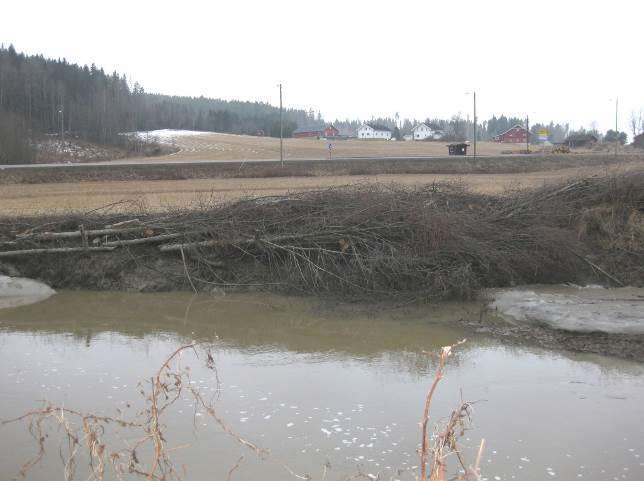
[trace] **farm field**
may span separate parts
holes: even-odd
[[[212,160],[260,160],[279,159],[279,139],[275,138],[216,133],[208,133],[188,134],[180,131],[173,135],[172,131],[161,131],[156,137],[162,142],[167,143],[179,148],[179,152],[159,157],[147,158],[145,162]],[[447,155],[447,142],[443,141],[424,142],[402,141],[359,140],[355,139],[332,141],[312,139],[299,139],[289,138],[284,140],[284,149],[285,159],[328,159],[328,144],[332,144],[332,153],[333,157],[432,156]],[[498,155],[505,151],[518,151],[526,146],[515,144],[501,144],[493,142],[478,142],[477,153],[481,155]],[[149,137],[154,137],[155,133],[151,132]]]
[[[159,211],[176,208],[198,207],[200,204],[233,200],[249,196],[261,196],[280,195],[296,191],[322,189],[337,186],[372,182],[397,183],[413,186],[442,181],[462,182],[476,192],[496,194],[512,189],[540,186],[580,175],[590,175],[607,171],[618,172],[644,166],[644,160],[610,167],[571,168],[525,173],[461,174],[406,174],[346,175],[311,177],[226,178],[167,180],[60,182],[29,184],[5,184],[0,190],[0,217],[10,217],[71,212],[84,212],[112,204],[110,210],[133,211],[140,209]]]

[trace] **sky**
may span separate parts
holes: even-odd
[[[615,97],[619,97],[619,130],[627,130],[631,113],[644,110],[644,65],[643,58],[644,4],[641,0],[582,1],[572,0],[506,1],[326,0],[317,2],[276,0],[145,1],[3,0],[0,10],[0,44],[14,44],[17,50],[96,66],[126,74],[130,82],[138,81],[148,92],[233,99],[265,101],[275,105],[279,103],[278,83],[284,84],[284,106],[319,110],[326,119],[393,117],[397,111],[401,118],[450,117],[455,114],[472,115],[472,90],[477,92],[477,113],[480,120],[502,113],[538,121],[560,121],[579,127],[615,128]]]

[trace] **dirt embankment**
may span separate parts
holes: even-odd
[[[623,175],[583,178],[500,196],[474,193],[457,184],[433,184],[415,187],[375,184],[344,187],[203,206],[199,209],[129,215],[94,214],[0,220],[0,272],[42,280],[56,288],[166,290],[259,289],[346,299],[387,299],[399,302],[427,302],[445,299],[473,299],[483,288],[542,283],[599,283],[607,285],[644,285],[644,169]]]
[[[644,361],[644,335],[638,334],[621,334],[598,332],[574,332],[532,324],[521,325],[496,322],[484,314],[480,319],[463,319],[458,323],[476,332],[517,344],[537,345],[544,348],[549,349],[614,356],[621,358],[639,361]]]
[[[287,161],[283,167],[279,161],[266,161],[199,163],[186,162],[171,164],[144,163],[133,165],[113,163],[89,165],[60,166],[55,168],[35,167],[0,169],[0,184],[33,184],[65,182],[178,180],[216,178],[230,179],[235,178],[315,177],[322,176],[345,176],[391,174],[447,174],[454,175],[479,174],[521,173],[576,168],[599,168],[643,163],[644,155],[624,155],[617,158],[603,154],[578,155],[506,156],[479,158],[475,160],[471,157],[422,159],[405,158],[383,159],[357,159],[313,161],[297,160]]]

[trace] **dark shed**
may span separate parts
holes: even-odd
[[[467,150],[468,144],[466,143],[453,143],[448,145],[448,149],[449,155],[467,155]]]

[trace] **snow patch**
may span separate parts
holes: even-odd
[[[211,134],[214,132],[185,130],[165,129],[158,130],[133,132],[127,134],[132,135],[141,140],[154,141],[165,143],[171,142],[181,137],[185,137],[198,136]]]
[[[42,301],[52,296],[56,292],[47,285],[31,279],[15,277],[11,277],[0,275],[0,308],[10,308],[34,303]]]
[[[644,289],[631,287],[611,289],[594,286],[581,289],[577,286],[558,286],[554,287],[538,287],[528,290],[515,289],[495,292],[491,307],[497,310],[500,315],[507,320],[527,323],[544,324],[557,329],[585,332],[599,331],[609,333],[644,334]]]

